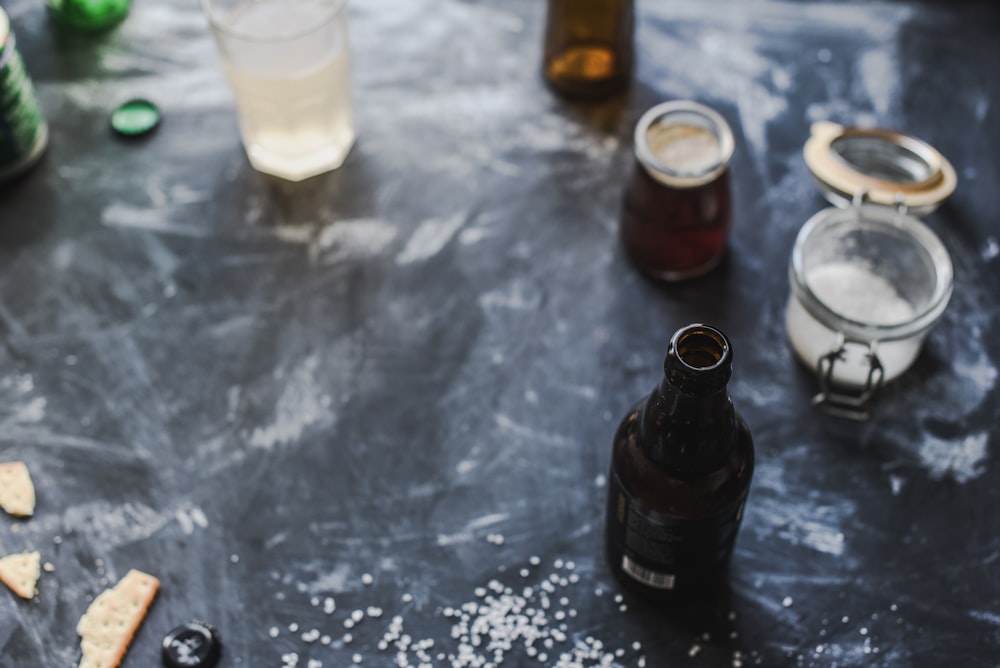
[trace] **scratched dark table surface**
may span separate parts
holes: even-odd
[[[56,30],[39,1],[4,0],[52,134],[42,163],[0,193],[0,461],[27,461],[37,490],[37,514],[27,521],[0,516],[0,555],[38,549],[46,565],[33,601],[0,589],[0,667],[75,666],[80,656],[75,624],[92,599],[134,567],[158,576],[163,586],[124,661],[125,668],[159,666],[159,643],[169,628],[195,618],[215,624],[224,640],[224,667],[474,665],[497,658],[487,639],[474,648],[460,612],[503,641],[503,666],[554,665],[575,646],[614,666],[1000,666],[1000,403],[998,395],[1000,280],[1000,77],[1000,11],[991,3],[639,2],[636,75],[627,93],[603,104],[576,104],[555,97],[539,78],[543,2],[368,0],[350,7],[359,141],[339,171],[294,185],[252,171],[240,145],[233,106],[203,14],[195,0],[139,0],[117,30],[89,39]],[[924,218],[945,242],[956,268],[955,296],[911,371],[882,390],[872,420],[862,424],[825,417],[809,407],[817,379],[792,357],[784,332],[788,257],[799,226],[827,204],[814,187],[800,151],[816,120],[894,128],[928,140],[955,164],[960,186],[945,206]],[[612,432],[626,409],[657,382],[670,333],[697,320],[727,331],[736,351],[731,394],[755,435],[758,466],[725,593],[682,608],[657,609],[622,593],[602,558],[603,501]],[[681,97],[718,108],[734,128],[734,227],[725,263],[703,279],[663,286],[640,277],[623,255],[615,235],[635,120],[650,105]],[[162,126],[144,141],[119,141],[107,127],[113,106],[135,95],[150,98],[163,110]],[[503,625],[493,593],[506,590],[544,618],[535,644]]]

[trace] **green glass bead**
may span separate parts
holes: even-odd
[[[121,135],[134,137],[145,134],[155,129],[160,120],[160,113],[156,105],[148,100],[138,98],[129,100],[120,105],[113,113],[111,119],[111,125],[114,131]]]
[[[48,0],[48,7],[53,17],[60,23],[80,31],[95,32],[111,28],[123,20],[128,13],[131,5],[131,0]]]

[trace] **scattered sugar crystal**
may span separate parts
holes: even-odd
[[[383,615],[383,611],[381,608],[374,606],[369,606],[365,611],[368,617],[375,618],[379,618]]]
[[[301,635],[301,639],[305,642],[310,643],[314,642],[318,640],[321,634],[319,630],[313,628],[313,630],[305,632]]]
[[[299,628],[299,624],[293,622],[293,623],[289,624],[288,628],[289,632],[293,633],[297,632]]]
[[[353,663],[357,664],[361,664],[363,660],[363,658],[361,654],[359,654],[355,653],[352,657],[352,659]]]
[[[361,577],[361,581],[363,585],[368,586],[373,584],[374,580],[373,576],[368,573],[364,573]]]
[[[536,566],[540,565],[541,561],[539,557],[537,556],[531,556],[529,559],[529,563],[534,566]]]
[[[697,644],[693,644],[688,651],[689,657],[694,657],[698,655],[701,651],[701,646]]]
[[[326,597],[323,602],[323,609],[324,613],[328,615],[333,613],[336,609],[335,599],[331,597]]]
[[[412,602],[413,598],[413,596],[409,593],[404,593],[401,598],[402,602],[407,603]]]
[[[787,608],[792,606],[793,605],[793,601],[792,597],[788,596],[787,596],[783,599],[782,603],[783,607]]]
[[[272,639],[278,637],[280,633],[278,627],[274,626],[273,626],[269,629],[268,633],[269,635]]]
[[[332,640],[331,636],[327,635],[323,635],[320,639],[320,643],[325,646],[331,644]]]
[[[343,637],[342,636],[342,641],[346,644],[350,644],[353,640],[353,636],[349,633],[345,633]]]
[[[307,664],[307,668],[323,668],[322,662],[316,659],[310,659]]]
[[[356,623],[361,622],[364,618],[365,614],[363,610],[358,609],[353,611],[350,616],[352,620]]]

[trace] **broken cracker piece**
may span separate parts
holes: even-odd
[[[132,568],[113,588],[104,591],[93,601],[77,624],[77,632],[81,637],[82,658],[78,668],[116,668],[121,662],[136,631],[141,623],[159,588],[159,579]]]
[[[27,517],[33,514],[35,506],[35,491],[26,465],[20,461],[0,463],[0,508],[13,515]]]
[[[36,585],[40,575],[40,555],[38,551],[28,553],[11,555],[0,559],[0,580],[19,596],[25,599],[32,599],[36,593]]]

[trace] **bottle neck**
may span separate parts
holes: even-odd
[[[686,478],[701,476],[721,468],[730,456],[737,439],[737,417],[727,388],[701,393],[687,393],[680,390],[665,377],[647,398],[641,408],[638,425],[638,442],[650,459],[677,477]]]

